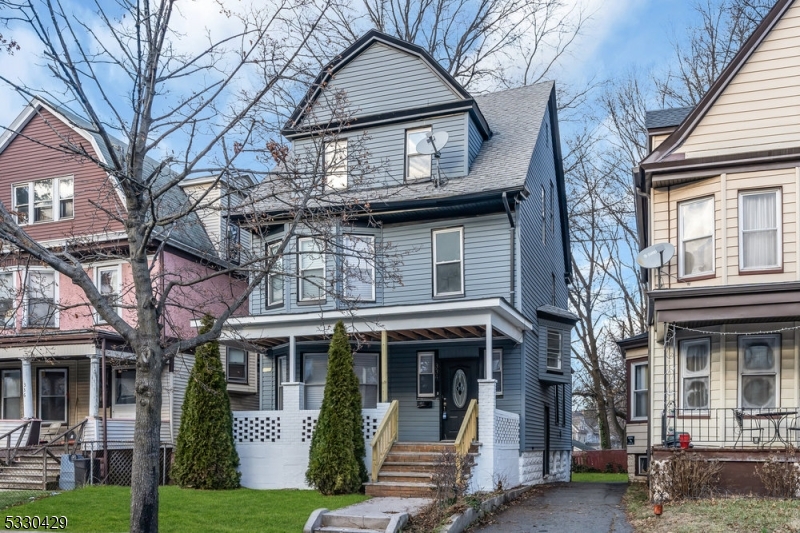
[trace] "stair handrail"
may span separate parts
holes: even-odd
[[[6,443],[6,457],[5,461],[6,465],[10,465],[14,460],[21,445],[24,436],[34,419],[29,419],[13,429],[1,435],[0,436],[0,443],[5,439]],[[11,437],[13,433],[20,430],[22,429],[16,441],[16,445],[12,448],[11,443]]]
[[[377,481],[379,471],[383,464],[392,446],[398,440],[399,420],[399,404],[398,400],[393,400],[383,418],[371,442],[372,454],[372,467],[371,478],[373,482]]]
[[[35,455],[45,449],[45,455],[49,454],[57,458],[49,448],[63,445],[56,443],[63,438],[63,444],[65,453],[71,455],[77,451],[82,443],[83,435],[87,419],[84,420],[53,437],[49,442],[41,445],[30,452],[30,455]],[[71,443],[67,436],[74,431],[76,435],[75,438]]]
[[[468,453],[473,441],[477,440],[478,430],[477,418],[478,419],[477,399],[472,399],[469,404],[454,444],[456,453],[460,456],[464,456]]]

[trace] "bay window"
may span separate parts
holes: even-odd
[[[325,299],[325,256],[321,242],[312,238],[298,238],[299,262],[299,288],[298,301],[317,301]]]
[[[464,293],[463,286],[463,228],[455,228],[433,231],[433,264],[434,268],[433,283],[433,296],[443,296],[460,295]]]
[[[743,336],[739,338],[739,378],[740,406],[744,408],[772,408],[777,407],[780,359],[780,347],[781,337],[779,333],[774,335],[761,335]]]
[[[710,338],[701,338],[681,341],[679,345],[679,354],[681,362],[681,369],[682,409],[709,409],[710,346]]]
[[[343,246],[345,254],[344,261],[343,283],[344,297],[349,300],[363,301],[375,301],[375,238],[371,236],[344,235]]]
[[[714,239],[714,226],[715,222],[714,209],[714,196],[679,203],[679,231],[680,235],[679,260],[679,276],[683,278],[714,274],[714,255],[715,250]]]
[[[631,420],[642,420],[648,418],[648,386],[649,380],[648,367],[648,363],[636,363],[631,365],[631,382],[632,386],[631,397]]]
[[[781,197],[779,189],[769,191],[756,191],[740,192],[739,197],[739,226],[740,270],[778,269],[782,266],[781,247]]]
[[[546,340],[546,364],[548,369],[561,370],[562,348],[562,333],[559,331],[548,330]]]

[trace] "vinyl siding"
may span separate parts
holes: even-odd
[[[174,370],[172,374],[173,384],[173,409],[172,416],[175,439],[179,431],[182,414],[182,408],[188,386],[191,371],[195,363],[195,359],[194,355],[188,354],[180,354],[175,358]],[[168,435],[161,435],[161,441],[168,440]],[[164,373],[164,380],[168,379],[169,374]],[[168,401],[166,397],[163,400]]]
[[[627,443],[627,450],[628,454],[641,454],[647,452],[647,419],[637,421],[629,421],[626,426],[626,436],[635,438],[633,445]],[[652,364],[647,360],[648,354],[648,348],[646,347],[632,348],[628,349],[625,353],[626,363],[629,369],[633,369],[629,362],[633,359],[635,363],[645,363]],[[628,389],[627,387],[629,416],[633,416],[633,399],[632,394],[634,377],[631,370],[629,370]],[[650,380],[648,384],[648,400],[652,403],[652,381],[654,376],[650,368],[648,368]]]
[[[473,162],[477,156],[483,143],[483,139],[476,125],[472,119],[468,117],[467,121],[468,129],[468,163],[470,169]]]
[[[223,239],[227,236],[222,230],[222,219],[219,202],[220,194],[220,189],[217,185],[213,189],[209,190],[199,205],[205,206],[196,210],[197,214],[205,229],[212,243],[220,251],[224,245]],[[208,185],[201,185],[192,187],[184,187],[184,190],[190,197],[193,201],[197,201],[207,189]]]
[[[276,403],[276,384],[277,361],[274,355],[265,356],[262,356],[262,363],[260,385],[260,409],[267,410],[272,410],[277,408]]]
[[[800,99],[797,88],[800,84],[800,56],[796,53],[800,44],[800,4],[795,3],[787,11],[733,79],[677,152],[682,152],[689,158],[765,150],[773,150],[800,146],[800,129],[798,122]]]
[[[418,57],[381,43],[374,43],[335,75],[315,104],[313,110],[313,122],[326,122],[330,119],[335,94],[341,90],[346,96],[350,114],[356,117],[422,107],[456,101],[461,98],[449,88],[439,76]],[[376,83],[376,80],[387,80],[383,83]]]

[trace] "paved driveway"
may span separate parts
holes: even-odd
[[[561,483],[540,487],[536,487],[517,501],[510,504],[508,508],[491,518],[489,523],[469,531],[476,533],[572,533],[632,533],[632,529],[626,518],[621,505],[621,499],[627,488],[627,483]]]

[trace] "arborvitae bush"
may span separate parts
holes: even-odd
[[[306,476],[307,483],[326,495],[356,493],[361,489],[362,483],[368,478],[364,463],[365,447],[362,430],[361,398],[358,379],[354,371],[354,361],[347,334],[343,322],[339,321],[335,327],[329,350],[328,370],[322,405],[317,425],[312,438],[309,459],[309,466]]]
[[[203,345],[196,350],[195,356],[196,360],[191,372],[182,410],[182,416],[171,474],[173,479],[182,487],[217,490],[238,488],[240,484],[239,459],[233,440],[233,420],[224,372],[220,358],[220,349],[217,340]],[[201,333],[209,332],[214,320],[207,316],[202,319]]]

